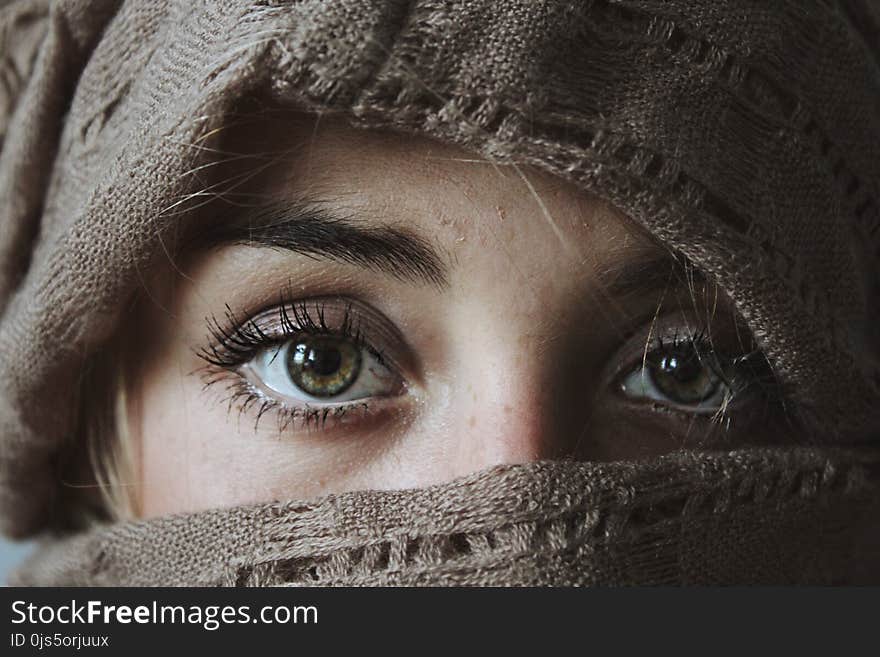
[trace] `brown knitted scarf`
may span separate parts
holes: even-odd
[[[831,584],[880,582],[880,532],[875,521],[880,507],[876,480],[880,453],[799,450],[755,450],[716,455],[680,454],[641,464],[590,464],[547,462],[518,466],[503,466],[442,486],[410,491],[349,493],[309,503],[278,503],[185,515],[100,528],[68,540],[53,540],[13,580],[13,584],[60,585],[486,585]]]
[[[57,525],[61,488],[54,464],[76,424],[77,382],[89,357],[114,335],[124,303],[137,292],[139,268],[160,251],[161,239],[187,219],[181,202],[198,184],[188,173],[211,157],[212,136],[241,97],[258,92],[285,106],[342,113],[358,126],[394,129],[452,142],[494,161],[528,163],[607,199],[717,282],[737,305],[786,387],[791,408],[810,429],[814,448],[697,456],[680,455],[641,465],[543,464],[505,468],[423,492],[350,494],[307,505],[276,504],[99,530],[52,546],[21,580],[36,583],[264,583],[269,582],[500,583],[846,581],[854,568],[874,565],[853,557],[870,524],[862,510],[874,504],[862,453],[831,449],[880,441],[880,60],[880,8],[875,0],[382,0],[155,0],[17,0],[0,4],[0,508],[6,533],[23,536]]]

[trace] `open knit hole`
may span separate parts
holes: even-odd
[[[690,496],[687,502],[686,507],[682,512],[690,517],[702,517],[710,514],[714,511],[715,503],[713,496],[709,493],[703,492],[699,492]]]
[[[606,511],[602,511],[598,516],[593,526],[591,534],[592,538],[607,538],[609,534],[609,513]]]
[[[626,527],[647,528],[662,522],[680,517],[685,509],[687,498],[683,496],[668,500],[664,500],[648,505],[633,508],[629,513],[626,522]]]
[[[660,176],[664,163],[663,158],[656,154],[652,154],[648,163],[643,172],[646,177],[654,179]]]
[[[849,471],[841,472],[833,468],[829,468],[823,474],[821,484],[822,490],[832,493],[842,493],[847,489],[850,479],[854,475],[853,471]]]
[[[583,126],[559,125],[535,122],[532,127],[532,131],[534,136],[539,139],[551,141],[561,141],[569,143],[573,143],[579,148],[586,150],[596,150],[597,132],[594,130],[590,130]]]
[[[634,145],[624,142],[615,152],[613,157],[622,163],[630,164],[639,152],[639,150]]]
[[[711,194],[706,194],[703,200],[703,208],[720,219],[727,225],[739,232],[744,234],[748,232],[751,223],[745,219],[718,196]]]
[[[584,513],[570,513],[562,519],[563,521],[564,535],[566,541],[571,541],[580,537],[583,531],[586,520]],[[590,528],[594,531],[595,531],[595,528]]]
[[[501,128],[504,121],[509,114],[505,112],[499,111],[498,107],[494,107],[496,108],[482,120],[481,124],[486,131],[493,134],[498,132]]]
[[[234,587],[238,588],[247,586],[253,574],[254,568],[251,566],[245,566],[238,568],[235,572]]]
[[[688,37],[684,31],[677,27],[673,27],[665,43],[666,46],[670,52],[677,53],[688,40]]]
[[[467,535],[463,533],[457,533],[449,536],[448,545],[451,553],[447,556],[453,557],[458,556],[467,556],[472,554],[472,548]]]
[[[388,541],[384,541],[376,545],[370,547],[371,567],[382,570],[386,570],[389,568],[391,559],[391,543]]]
[[[778,475],[775,476],[763,478],[756,488],[756,495],[759,494],[761,500],[771,499],[780,492],[780,487],[781,477]]]
[[[271,573],[252,569],[247,574],[245,578],[247,582],[253,582],[258,579],[270,579],[277,582],[294,583],[306,581],[317,582],[321,580],[319,569],[322,562],[326,561],[326,556],[319,561],[312,558],[304,558],[300,557],[262,564],[271,568]]]
[[[791,477],[784,481],[784,485],[781,491],[781,497],[788,498],[797,496],[802,486],[802,472],[796,472],[791,475]]]
[[[420,539],[416,536],[411,538],[407,538],[404,551],[404,559],[405,563],[412,563],[415,559],[418,553],[420,545]]]
[[[364,557],[364,553],[365,547],[360,546],[352,549],[348,551],[348,561],[353,565],[359,564],[363,562]]]

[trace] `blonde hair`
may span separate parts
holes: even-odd
[[[134,449],[129,424],[127,381],[124,354],[118,350],[119,340],[101,350],[90,364],[81,380],[78,430],[72,448],[70,464],[80,472],[87,466],[91,480],[86,484],[66,484],[77,490],[66,503],[71,505],[71,517],[76,518],[79,525],[103,521],[131,520],[139,516],[139,500]],[[85,445],[85,455],[79,450]]]

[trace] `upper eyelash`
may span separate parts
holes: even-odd
[[[776,371],[762,349],[753,341],[734,351],[725,351],[718,340],[714,340],[709,328],[705,327],[697,331],[684,327],[673,329],[671,337],[668,331],[655,334],[644,350],[646,356],[659,350],[668,351],[690,347],[727,387],[724,400],[715,413],[702,416],[661,402],[650,402],[654,411],[678,417],[687,426],[682,445],[691,448],[718,448],[727,449],[739,443],[728,442],[731,431],[735,434],[769,418],[786,423],[791,431],[801,431],[806,428],[799,419],[796,405],[792,401],[792,389],[777,378]],[[641,357],[638,361],[625,366],[622,371],[631,372],[633,367],[646,365]],[[777,434],[780,440],[789,434]]]
[[[282,299],[277,306],[278,322],[281,332],[277,335],[267,335],[253,316],[242,323],[227,304],[225,314],[226,323],[221,323],[214,314],[207,319],[210,337],[208,345],[198,350],[197,355],[208,364],[228,370],[234,369],[249,361],[261,350],[276,344],[282,344],[293,338],[303,335],[334,335],[348,339],[360,348],[367,348],[382,364],[386,363],[383,354],[364,339],[351,304],[347,303],[339,326],[330,327],[326,321],[325,304],[322,300],[308,300],[286,301]]]
[[[380,351],[368,343],[363,336],[351,303],[346,303],[339,326],[330,326],[326,320],[325,303],[321,298],[291,301],[282,298],[272,312],[276,312],[280,334],[270,336],[260,326],[257,319],[267,313],[258,313],[242,323],[229,306],[225,306],[225,323],[212,314],[207,320],[210,336],[208,345],[197,351],[197,356],[207,363],[208,367],[203,373],[205,388],[226,381],[228,395],[225,400],[230,412],[237,404],[240,416],[253,408],[257,409],[254,426],[255,432],[263,417],[273,413],[277,415],[279,433],[283,433],[293,422],[300,420],[304,429],[312,426],[323,428],[329,420],[339,421],[347,414],[357,408],[366,413],[370,410],[366,402],[360,401],[329,407],[313,407],[306,402],[301,406],[290,406],[257,390],[237,373],[238,369],[262,350],[276,344],[282,344],[300,335],[334,335],[348,339],[360,348],[366,348],[384,365],[385,359]]]
[[[717,414],[710,416],[713,424],[730,426],[730,413],[733,409],[734,400],[742,397],[763,399],[765,402],[778,405],[787,413],[787,390],[777,378],[771,365],[763,351],[756,347],[748,351],[734,355],[724,353],[715,347],[708,330],[704,328],[696,332],[685,332],[681,335],[677,328],[671,337],[656,336],[656,346],[648,350],[648,354],[658,351],[671,351],[685,347],[692,348],[697,355],[729,389],[729,396]],[[734,370],[731,378],[725,370],[724,365]]]
[[[382,353],[364,340],[351,302],[346,303],[341,320],[329,327],[325,313],[325,301],[321,299],[287,300],[282,298],[272,312],[277,312],[278,335],[268,335],[256,320],[268,313],[259,313],[244,322],[240,321],[227,304],[223,323],[213,315],[207,319],[211,338],[207,346],[198,351],[198,356],[215,369],[213,373],[206,372],[206,387],[224,378],[216,369],[238,376],[236,370],[253,358],[258,352],[275,344],[282,344],[300,335],[332,334],[349,339],[359,346],[370,350],[380,362],[385,363]],[[656,346],[646,353],[691,348],[729,388],[730,396],[718,416],[713,416],[713,423],[724,424],[735,398],[754,395],[785,406],[786,395],[763,351],[757,348],[734,355],[722,353],[715,347],[708,331],[704,329],[694,332],[676,329],[672,336],[655,335]],[[345,414],[347,406],[339,406],[332,409],[318,409],[307,407],[289,407],[285,403],[269,399],[242,380],[232,384],[229,405],[239,402],[243,413],[255,404],[259,407],[255,424],[270,411],[277,411],[281,431],[298,418],[304,426],[317,425],[323,426],[332,414]],[[733,378],[727,374],[732,368]]]
[[[722,368],[716,367],[721,363],[729,364],[737,368],[743,368],[747,365],[752,365],[766,375],[766,380],[775,382],[779,386],[772,368],[761,350],[756,348],[744,353],[733,356],[720,351],[714,345],[706,329],[681,337],[676,329],[669,342],[665,342],[662,335],[656,336],[657,346],[648,352],[679,349],[683,346],[691,347],[699,358],[706,356],[713,356],[705,362],[721,380],[728,385],[732,383]]]

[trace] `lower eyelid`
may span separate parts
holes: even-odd
[[[369,405],[365,402],[355,401],[337,405],[327,405],[320,410],[311,408],[307,403],[296,406],[289,405],[282,401],[269,396],[237,372],[228,370],[220,372],[206,373],[202,376],[205,383],[204,390],[209,393],[216,384],[223,384],[218,397],[218,402],[226,404],[229,413],[236,412],[240,418],[248,414],[253,416],[255,433],[266,419],[274,417],[278,424],[276,428],[279,433],[283,433],[298,421],[307,421],[313,417],[320,417],[323,424],[344,414],[359,409],[366,412]]]
[[[397,396],[374,397],[317,405],[307,402],[297,403],[276,398],[254,386],[241,372],[242,367],[231,369],[210,364],[197,371],[204,384],[203,390],[207,394],[213,394],[217,403],[226,408],[229,415],[236,413],[240,419],[248,416],[253,422],[253,429],[256,434],[268,420],[274,423],[273,432],[279,435],[290,433],[298,434],[321,430],[333,430],[344,426],[356,428],[351,436],[358,436],[377,427],[392,413],[399,418],[411,416],[414,408],[405,382]]]
[[[702,421],[709,419],[718,413],[721,408],[732,411],[736,408],[734,403],[727,405],[720,405],[711,409],[684,408],[648,397],[635,398],[617,395],[618,399],[616,403],[623,405],[630,411],[638,411],[647,410],[653,413],[662,413],[670,415],[675,415],[683,419]]]
[[[254,432],[259,430],[261,421],[271,420],[275,421],[274,430],[277,435],[310,433],[314,431],[332,431],[345,428],[347,436],[358,437],[382,424],[389,413],[397,413],[401,411],[398,400],[383,398],[372,398],[319,406],[314,406],[310,404],[292,405],[280,401],[262,398],[266,404],[262,412],[255,418]],[[244,408],[239,412],[246,413],[248,409]]]

